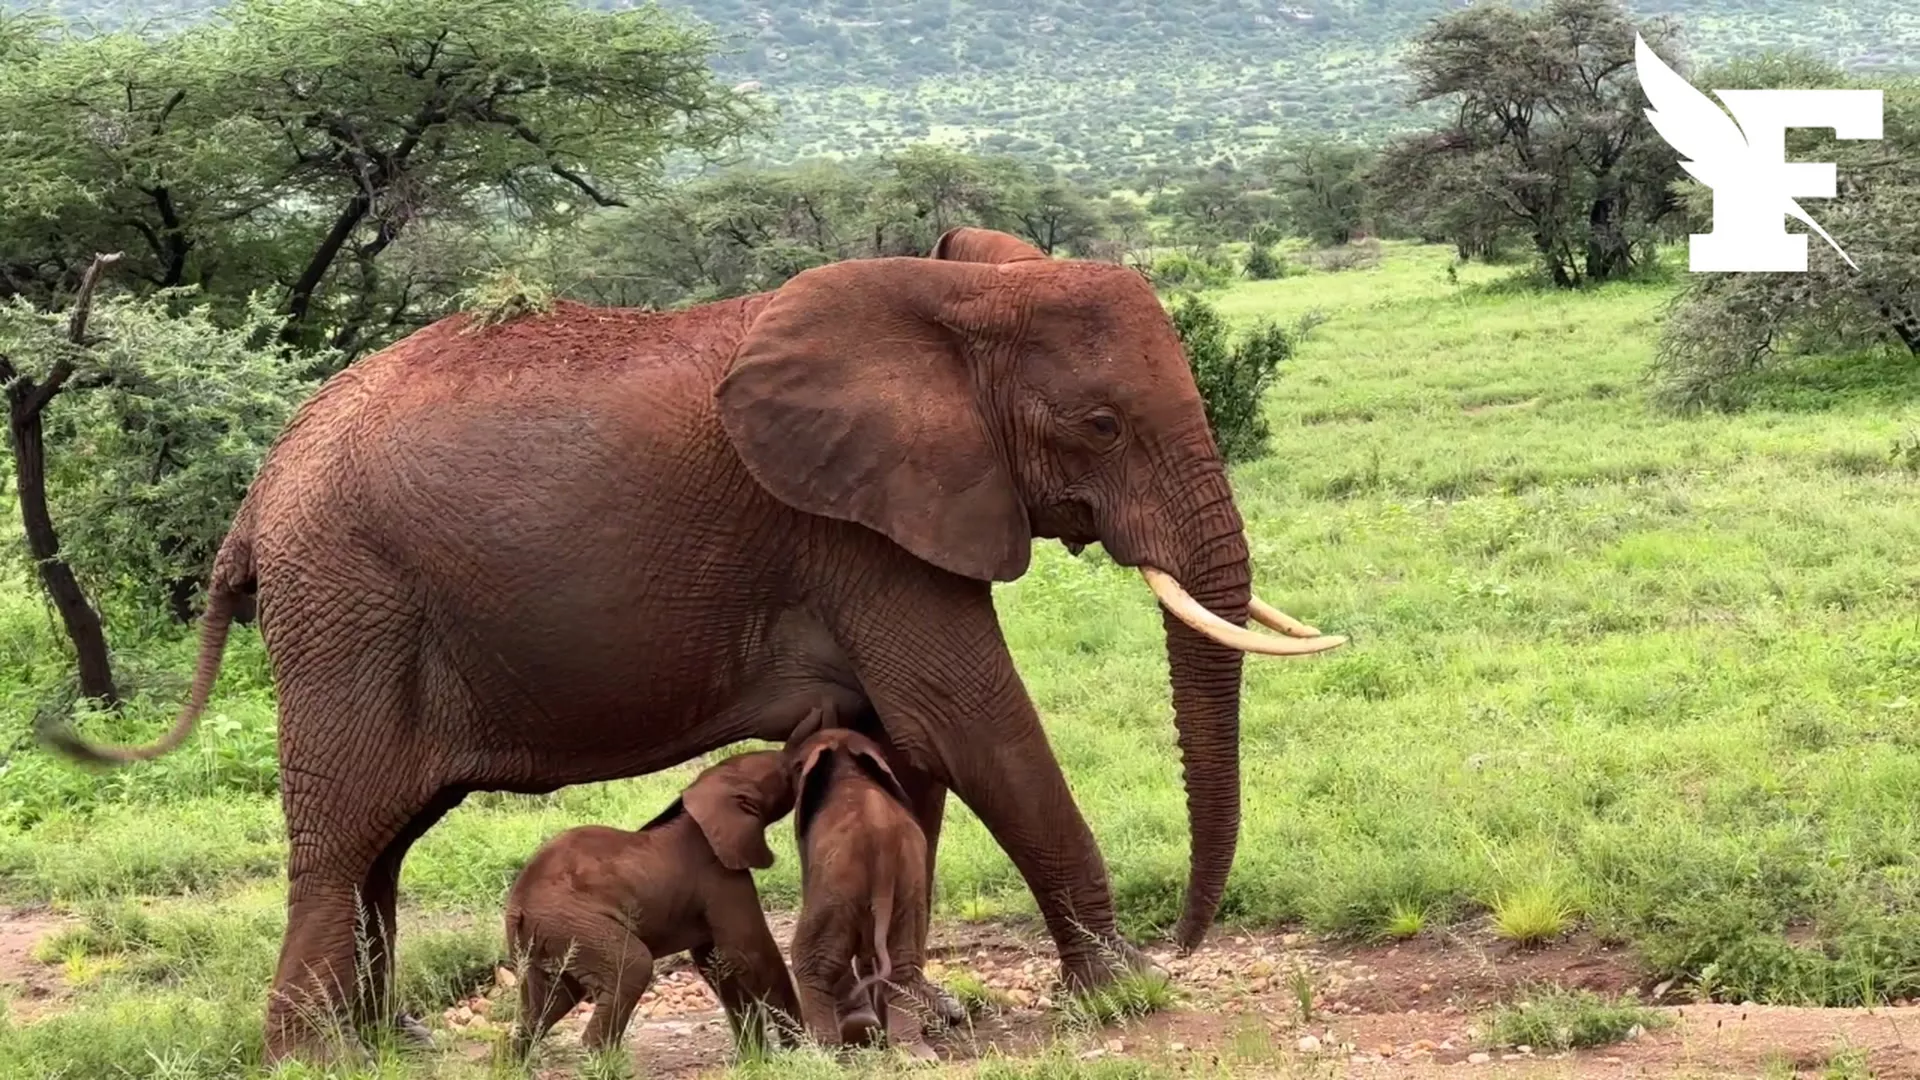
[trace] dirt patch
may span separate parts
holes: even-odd
[[[68,990],[57,966],[42,963],[33,956],[42,940],[74,925],[74,920],[45,909],[0,909],[0,995],[6,998],[6,1012],[13,1019],[30,1020],[55,1007]]]

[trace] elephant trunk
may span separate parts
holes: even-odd
[[[1184,773],[1191,837],[1190,870],[1183,913],[1174,938],[1181,949],[1190,950],[1202,942],[1218,911],[1235,854],[1240,816],[1239,719],[1244,652],[1198,630],[1163,597],[1163,613],[1175,720]],[[1178,571],[1180,588],[1207,611],[1237,628],[1245,625],[1252,597],[1248,547],[1241,519],[1228,494],[1208,499],[1209,508],[1187,519],[1189,536]],[[1223,494],[1227,483],[1223,473],[1216,481]]]

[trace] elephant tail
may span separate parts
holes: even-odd
[[[217,556],[208,587],[208,605],[202,616],[199,658],[189,699],[170,731],[152,744],[134,747],[98,746],[86,742],[64,724],[52,724],[41,736],[42,741],[58,753],[81,763],[94,766],[113,766],[160,757],[178,747],[192,732],[209,699],[220,668],[230,624],[237,618],[249,622],[254,614],[254,591],[256,586],[251,539],[251,515],[244,505]]]
[[[890,881],[877,889],[873,901],[873,946],[877,963],[874,972],[859,981],[853,991],[856,995],[865,993],[874,985],[888,979],[893,971],[887,944],[890,933],[893,903],[893,889]],[[880,1016],[884,1024],[884,1012]]]

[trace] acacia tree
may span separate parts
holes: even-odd
[[[1295,230],[1315,243],[1325,246],[1346,244],[1365,226],[1368,192],[1366,180],[1369,152],[1362,146],[1319,137],[1304,141],[1263,164]]]
[[[1879,88],[1884,97],[1882,140],[1843,140],[1817,128],[1787,131],[1789,159],[1835,162],[1836,198],[1802,202],[1852,260],[1852,266],[1817,236],[1809,236],[1806,273],[1704,273],[1687,275],[1687,288],[1675,298],[1653,369],[1662,403],[1681,409],[1735,406],[1751,385],[1749,377],[1777,361],[1797,355],[1889,348],[1906,357],[1920,357],[1920,78],[1852,78],[1835,67],[1807,57],[1789,54],[1764,56],[1730,64],[1695,81],[1707,86],[1734,88]],[[1713,193],[1690,180],[1677,185],[1696,231],[1707,230]]]
[[[1633,67],[1636,30],[1663,56],[1672,56],[1676,33],[1671,23],[1657,18],[1637,26],[1617,0],[1550,0],[1533,10],[1480,4],[1438,19],[1416,40],[1409,61],[1416,105],[1449,98],[1455,103],[1455,120],[1438,132],[1399,140],[1388,156],[1410,175],[1439,175],[1437,165],[1421,168],[1417,159],[1433,155],[1470,162],[1480,181],[1453,189],[1477,204],[1475,218],[1498,214],[1530,239],[1546,276],[1562,288],[1612,278],[1631,270],[1657,225],[1677,208],[1668,186],[1680,176],[1676,156],[1648,123]]]
[[[713,36],[651,8],[602,13],[560,0],[241,0],[189,30],[169,35],[56,33],[27,62],[0,69],[0,143],[31,161],[25,181],[0,178],[0,194],[20,210],[0,226],[0,293],[22,293],[42,302],[72,291],[93,250],[126,250],[128,280],[163,289],[193,283],[236,314],[254,288],[273,282],[283,291],[282,341],[303,349],[326,345],[354,354],[446,311],[455,290],[423,293],[417,281],[382,274],[388,255],[411,234],[485,231],[506,220],[546,229],[655,187],[670,152],[715,153],[764,119],[757,104],[718,85],[707,66]]]
[[[715,155],[764,119],[758,105],[718,84],[706,64],[713,37],[651,8],[605,13],[557,0],[241,0],[182,32],[90,34],[40,21],[0,21],[0,234],[0,295],[18,326],[22,311],[52,312],[70,303],[97,251],[124,252],[114,283],[173,310],[190,287],[206,326],[245,329],[277,347],[283,366],[303,384],[453,308],[479,272],[474,256],[501,245],[503,229],[550,231],[601,205],[615,205],[657,189],[673,154]],[[110,507],[140,539],[119,546],[120,566],[93,575],[96,582],[136,580],[135,596],[164,595],[175,617],[187,620],[213,550],[202,524],[229,516],[241,490],[211,482],[191,515],[157,513],[152,499],[182,497],[191,476],[221,474],[239,435],[185,400],[164,408],[148,394],[156,386],[219,401],[203,383],[169,381],[134,365],[84,361],[30,375],[20,361],[33,337],[16,331],[8,382],[16,423],[10,452],[26,506],[31,477],[45,480],[46,532],[62,512],[61,532],[82,537]],[[80,495],[88,477],[108,468],[128,489],[111,499]],[[212,348],[155,332],[142,338],[156,348]],[[89,695],[111,697],[107,683],[88,675]],[[145,459],[139,470],[113,463],[119,452]],[[263,293],[276,316],[262,322],[255,293]],[[72,591],[42,574],[49,591]]]

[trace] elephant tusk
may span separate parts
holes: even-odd
[[[1256,595],[1249,600],[1249,613],[1254,619],[1263,625],[1292,637],[1303,638],[1315,638],[1321,636],[1321,631],[1297,620],[1260,600]]]
[[[1236,626],[1210,611],[1197,601],[1170,575],[1149,567],[1141,567],[1140,572],[1159,601],[1182,622],[1220,644],[1245,652],[1267,655],[1306,655],[1325,651],[1345,644],[1348,638],[1338,635],[1303,638],[1296,636],[1277,638]]]

